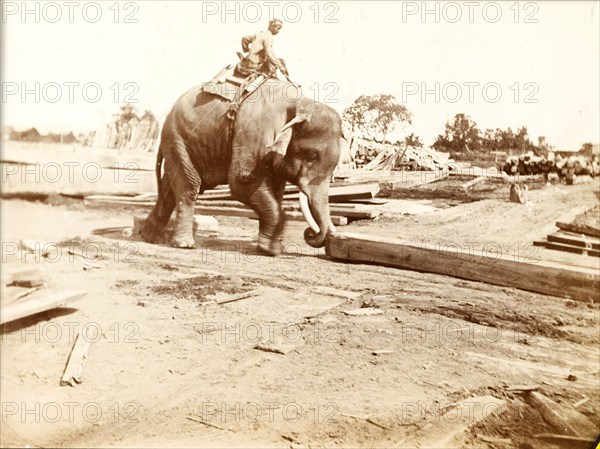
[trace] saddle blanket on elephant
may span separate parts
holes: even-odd
[[[249,82],[247,78],[240,78],[234,75],[235,66],[231,64],[224,68],[210,81],[202,84],[202,91],[217,95],[231,102],[235,102],[245,94],[254,92],[267,78],[263,75],[259,75],[254,79]],[[243,88],[243,92],[239,91]]]

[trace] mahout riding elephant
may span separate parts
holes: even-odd
[[[280,255],[283,249],[281,238],[285,223],[282,201],[287,180],[300,188],[300,207],[309,226],[303,234],[308,245],[316,248],[324,246],[327,236],[334,231],[329,211],[328,197],[330,177],[338,162],[343,141],[341,119],[338,113],[328,106],[305,97],[294,84],[273,78],[266,81],[240,104],[233,121],[229,117],[231,103],[217,95],[198,87],[193,88],[180,97],[167,117],[162,130],[156,168],[158,199],[147,219],[141,236],[148,242],[164,241],[164,230],[174,209],[177,213],[175,226],[170,245],[180,248],[194,248],[195,241],[192,229],[195,203],[198,194],[221,184],[229,184],[233,197],[253,209],[259,217],[258,250],[271,255]]]

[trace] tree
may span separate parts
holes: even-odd
[[[405,106],[398,103],[394,96],[387,94],[378,94],[373,96],[362,95],[355,100],[352,105],[345,109],[343,113],[343,119],[350,127],[353,135],[359,133],[362,137],[378,141],[385,141],[389,133],[405,123],[412,124],[412,116]]]
[[[443,135],[439,135],[433,145],[436,150],[454,153],[465,153],[469,154],[480,150],[482,146],[480,131],[474,121],[467,115],[460,113],[455,115],[453,121],[448,121],[445,126],[445,131]]]
[[[147,120],[151,122],[151,123],[157,121],[156,117],[154,115],[151,111],[146,109],[141,117],[141,120]]]
[[[579,150],[580,153],[582,153],[587,156],[591,157],[593,152],[593,144],[590,142],[586,143],[584,143]]]
[[[36,128],[31,128],[21,133],[20,138],[20,140],[29,141],[37,141],[41,140],[41,135]]]
[[[406,146],[411,146],[417,148],[422,148],[424,145],[419,136],[414,136],[416,135],[412,132],[409,136],[405,137],[404,142]]]
[[[138,121],[139,119],[137,112],[137,108],[133,104],[127,103],[121,106],[118,113],[114,115],[115,119],[116,126],[118,131],[121,130],[124,124],[129,124],[132,120]]]

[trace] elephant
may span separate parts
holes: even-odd
[[[143,240],[156,243],[164,240],[164,230],[174,209],[176,213],[175,227],[170,243],[176,248],[194,248],[193,219],[194,207],[198,194],[222,184],[229,184],[232,196],[255,211],[259,219],[258,250],[269,255],[280,255],[283,251],[282,235],[286,219],[282,206],[286,181],[299,187],[300,208],[309,226],[304,232],[304,240],[314,248],[323,247],[329,235],[335,231],[329,212],[329,183],[339,159],[344,139],[341,117],[333,108],[304,96],[295,84],[270,77],[237,106],[234,119],[230,116],[233,103],[199,86],[192,88],[178,99],[164,122],[157,156],[156,171],[158,190],[157,202],[146,220],[142,233]]]

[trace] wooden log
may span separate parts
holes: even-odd
[[[60,292],[50,292],[42,290],[31,295],[25,300],[2,307],[0,315],[0,324],[2,324],[42,312],[63,306],[72,302],[81,299],[87,292],[79,290]]]
[[[573,408],[557,403],[539,392],[533,391],[527,395],[527,399],[533,406],[537,408],[544,419],[563,434],[581,437],[596,437],[598,434],[599,426],[590,421],[588,418]]]
[[[534,438],[559,447],[566,449],[589,449],[593,448],[596,441],[594,438],[586,438],[562,435],[553,434],[549,434],[537,434],[533,436]]]
[[[81,333],[79,333],[74,343],[67,363],[60,382],[60,386],[71,386],[73,387],[82,382],[82,374],[91,344],[91,339],[83,337]]]
[[[429,244],[418,244],[390,238],[349,233],[336,233],[329,238],[326,244],[326,254],[333,258],[353,262],[372,263],[406,269],[440,274],[498,285],[519,288],[525,290],[584,301],[597,300],[597,293],[600,289],[600,274],[597,270],[567,266],[552,262],[538,261],[527,261],[493,252],[477,251],[472,250],[463,252],[455,248]]]
[[[595,237],[600,237],[600,229],[589,225],[581,224],[570,223],[556,222],[556,226],[561,230],[575,233],[579,234],[583,234]]]

